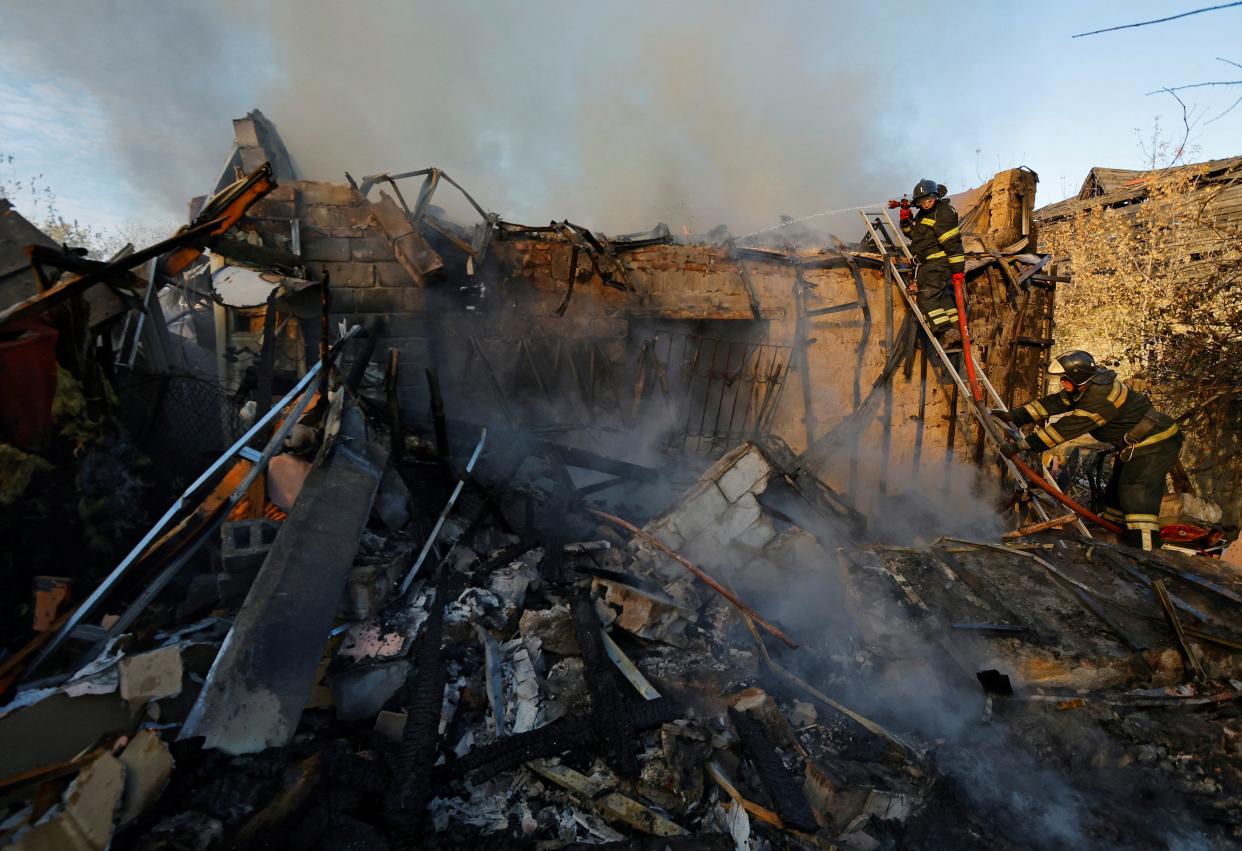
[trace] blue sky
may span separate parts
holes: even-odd
[[[1156,115],[1169,138],[1181,136],[1181,110],[1169,96],[1146,94],[1167,85],[1242,78],[1217,56],[1242,62],[1242,6],[1144,28],[1073,39],[1073,33],[1196,9],[1195,2],[914,3],[738,2],[527,4],[493,2],[349,4],[286,0],[96,4],[48,1],[9,6],[0,39],[0,181],[42,176],[65,214],[100,228],[153,220],[175,225],[189,197],[210,188],[230,148],[231,119],[259,106],[280,125],[295,158],[313,178],[442,165],[465,183],[483,204],[510,218],[538,223],[564,216],[612,230],[640,230],[660,219],[701,231],[723,220],[735,229],[902,193],[921,177],[935,177],[958,191],[1002,168],[1025,164],[1040,173],[1040,204],[1074,193],[1090,166],[1142,167],[1136,130],[1149,135]],[[1198,123],[1191,137],[1198,159],[1242,154],[1242,109],[1207,123],[1242,93],[1242,86],[1185,92]]]

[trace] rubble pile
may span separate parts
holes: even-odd
[[[1242,788],[1235,761],[1241,735],[1235,577],[1205,573],[1201,558],[1143,556],[1112,545],[1072,541],[1015,545],[947,540],[921,547],[882,544],[857,514],[777,441],[740,444],[659,513],[565,495],[561,482],[574,480],[550,443],[482,434],[469,473],[454,483],[433,440],[410,436],[392,465],[377,393],[364,384],[356,394],[334,386],[321,431],[337,435],[312,464],[285,519],[226,520],[217,531],[218,553],[66,679],[17,692],[0,716],[6,763],[4,836],[14,848],[299,848],[498,847],[737,848],[1029,847],[1079,843],[1134,847],[1175,835],[1237,838]],[[1194,638],[1179,655],[1145,585],[1177,573],[1175,598]],[[1115,604],[1114,618],[1087,604],[1080,586]],[[1128,823],[1100,816],[1097,807],[1134,811]],[[1066,807],[1063,825],[1043,810]],[[995,821],[1033,818],[1026,828]],[[295,569],[309,555],[318,569]]]
[[[985,463],[986,418],[948,364],[929,361],[911,317],[896,322],[893,266],[879,220],[864,219],[870,244],[739,245],[725,232],[680,242],[663,229],[611,239],[563,221],[542,229],[505,222],[462,193],[481,218],[471,233],[429,204],[444,175],[438,168],[334,184],[298,180],[274,127],[256,111],[234,123],[238,142],[214,196],[195,200],[191,224],[169,240],[99,262],[37,239],[26,254],[33,280],[0,274],[0,365],[30,388],[3,418],[5,566],[0,659],[0,847],[23,849],[717,848],[721,849],[1228,848],[1242,840],[1242,577],[1219,509],[1186,493],[1170,494],[1160,520],[1191,529],[1180,550],[1141,552],[1097,536],[1045,494],[1019,488]],[[975,191],[968,273],[992,295],[971,305],[1007,393],[1042,382],[1049,318],[1058,275],[1033,248],[1033,174],[1012,169]],[[1104,461],[1059,469],[1065,490]],[[425,180],[411,209],[397,185],[411,176]]]

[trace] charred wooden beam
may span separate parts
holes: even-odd
[[[771,799],[773,807],[786,826],[807,833],[815,833],[819,827],[802,790],[802,783],[784,765],[778,752],[766,736],[760,723],[748,715],[731,708],[728,713],[747,753]]]

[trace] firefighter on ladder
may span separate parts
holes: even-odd
[[[918,262],[915,280],[909,287],[934,334],[945,348],[960,341],[959,320],[953,287],[964,283],[965,259],[957,212],[945,198],[947,188],[929,179],[919,180],[912,193],[912,204],[902,203],[899,215],[902,232],[910,240],[910,250]]]
[[[1158,517],[1167,474],[1177,460],[1184,436],[1172,418],[1156,409],[1146,396],[1117,379],[1115,372],[1098,366],[1089,352],[1069,351],[1055,358],[1048,373],[1059,376],[1063,390],[1009,411],[992,411],[994,418],[1017,426],[1036,425],[1025,438],[1026,448],[1042,452],[1087,433],[1101,442],[1114,444],[1118,451],[1104,496],[1103,517],[1125,527],[1124,541],[1148,551],[1160,546]],[[1054,423],[1046,422],[1050,417],[1065,414]]]

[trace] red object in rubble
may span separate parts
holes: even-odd
[[[0,438],[24,449],[34,448],[52,433],[52,403],[56,392],[58,363],[56,355],[57,331],[42,321],[31,320],[7,325],[0,334]]]
[[[1207,545],[1215,542],[1214,538],[1220,538],[1219,534],[1214,535],[1212,530],[1191,524],[1172,524],[1160,528],[1160,536],[1163,541],[1171,543],[1188,543],[1197,542]]]

